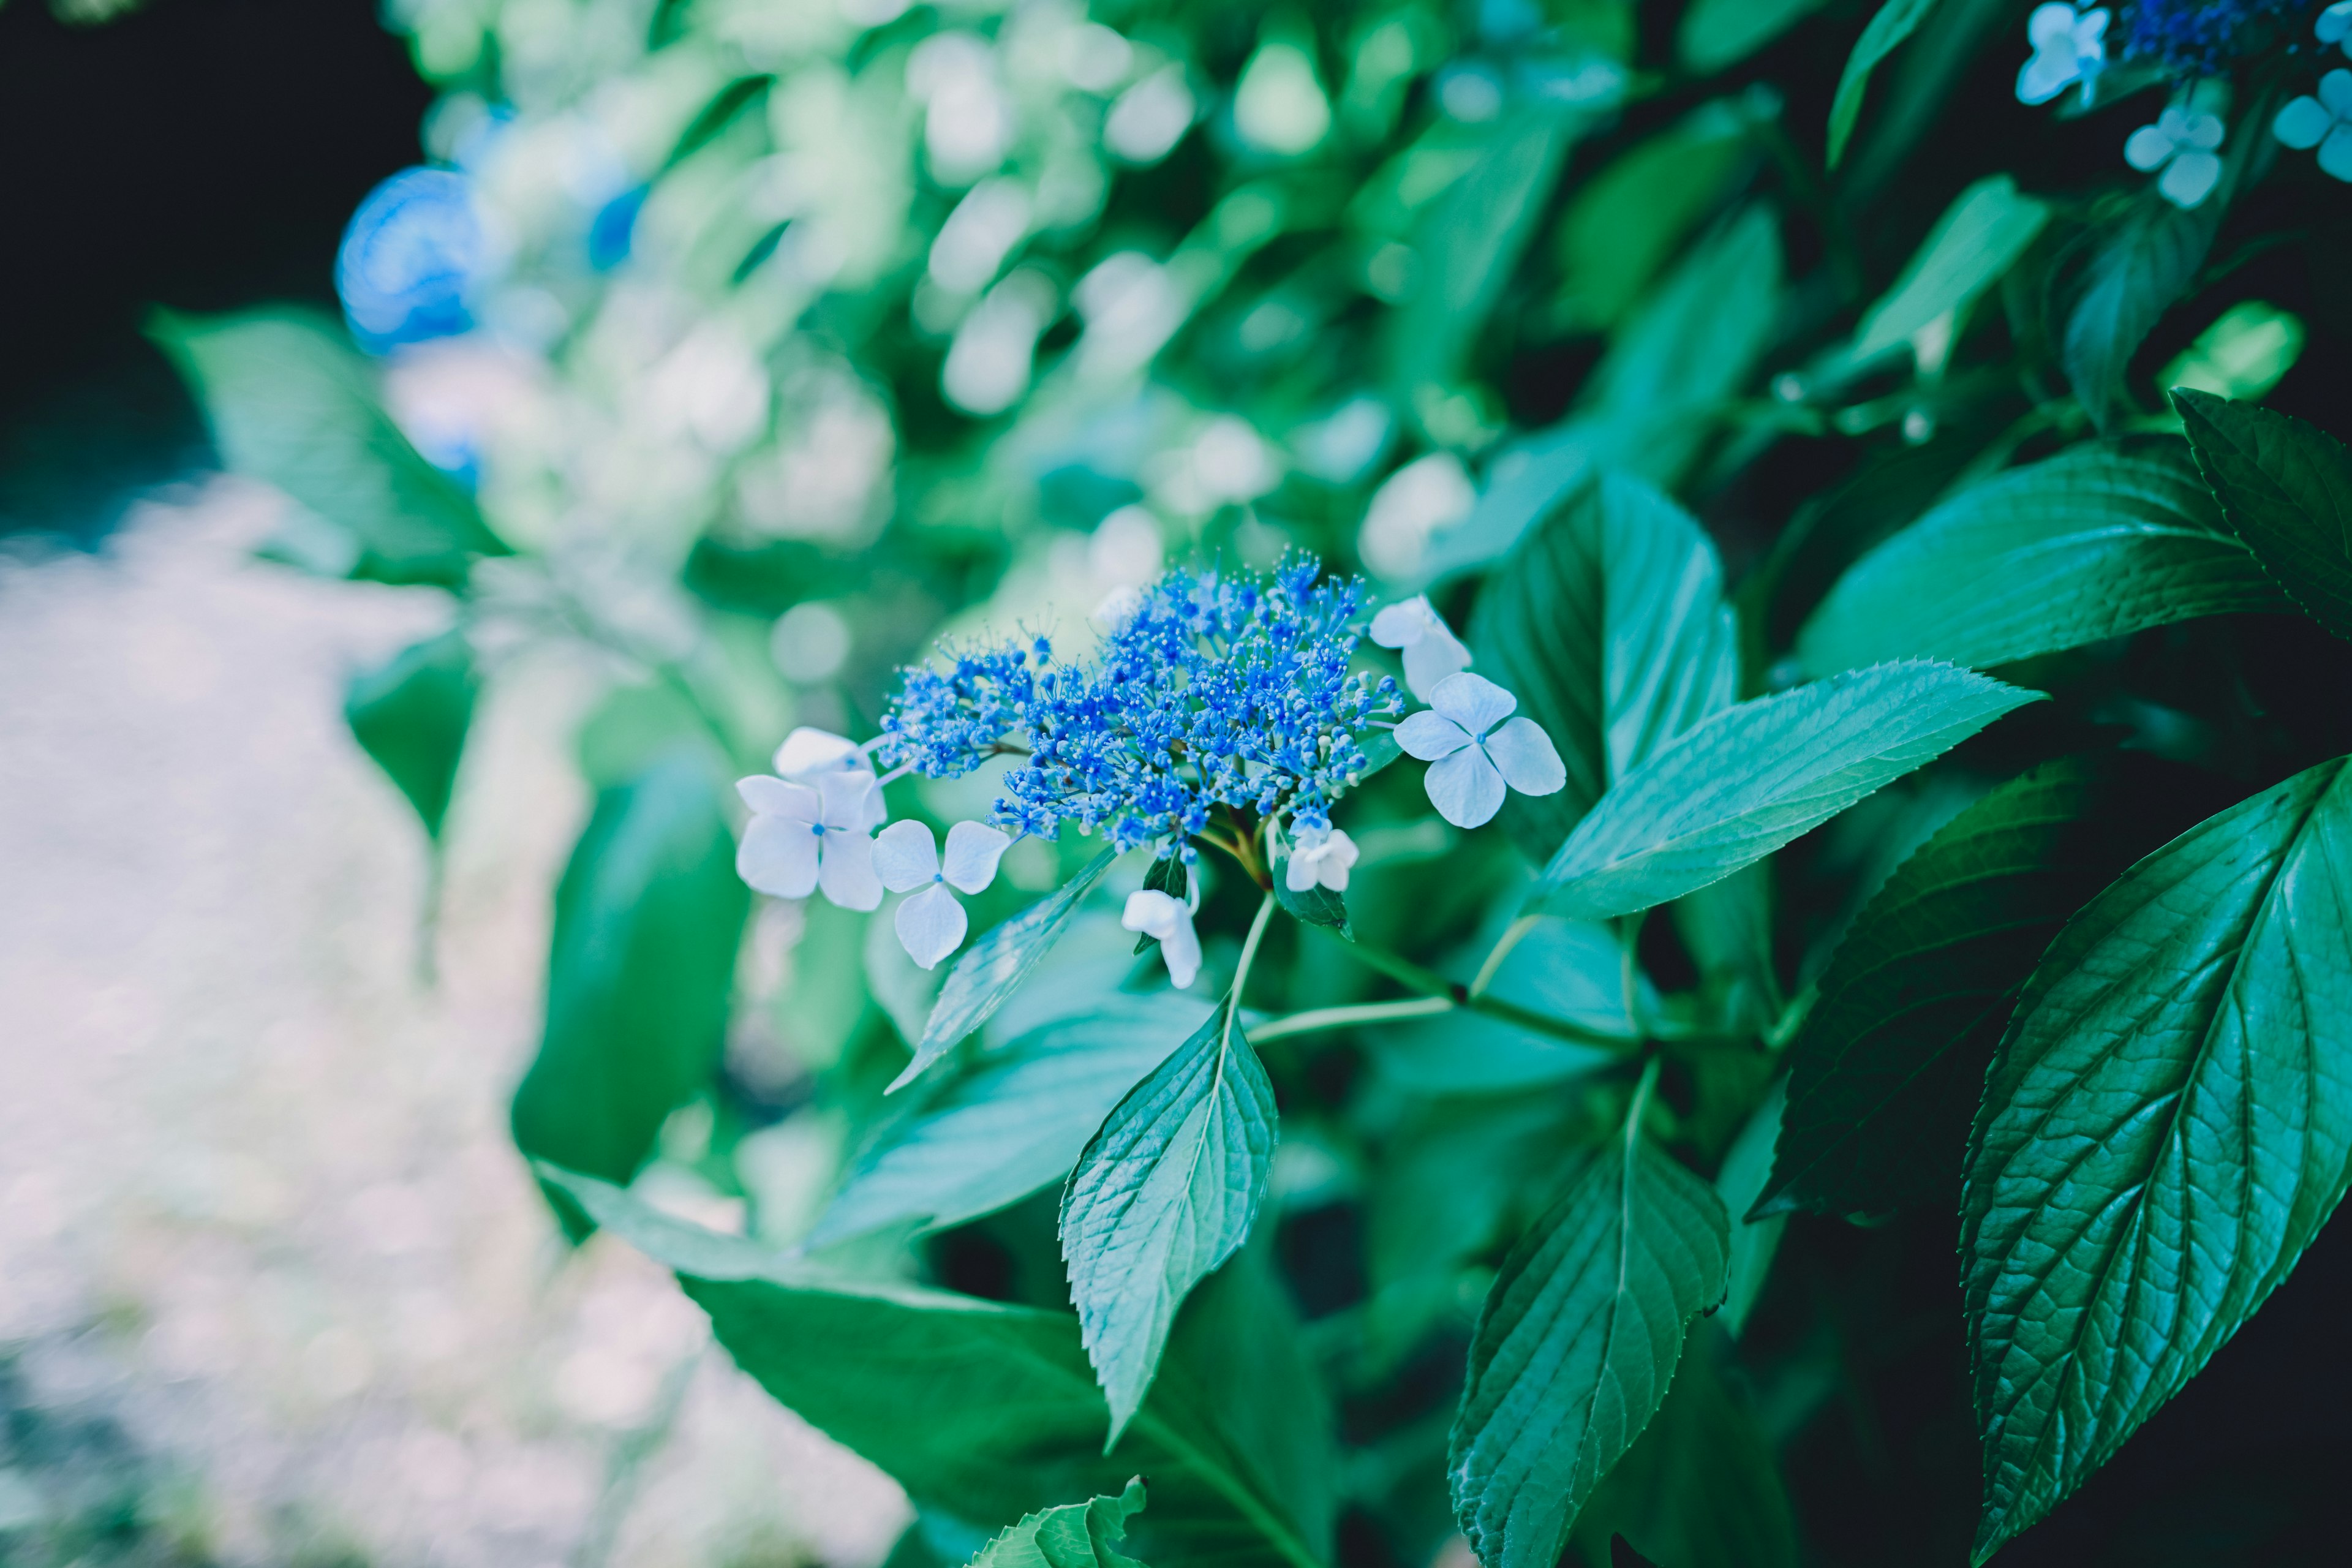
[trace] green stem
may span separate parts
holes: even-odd
[[[1519,942],[1533,931],[1542,917],[1536,914],[1527,914],[1514,921],[1486,956],[1468,987],[1469,995],[1475,999],[1484,994],[1507,957]]]
[[[1245,939],[1229,994],[1220,1049],[1230,1049],[1246,982],[1276,902],[1275,896],[1269,891],[1264,897]]]
[[[1625,1125],[1628,1154],[1638,1142],[1643,1115],[1659,1077],[1663,1059],[1654,1054],[1647,1061],[1628,1109]]]
[[[1447,997],[1419,997],[1399,1001],[1334,1006],[1303,1011],[1269,1021],[1248,1032],[1252,1043],[1260,1045],[1286,1037],[1368,1024],[1405,1020],[1439,1016],[1455,1010],[1455,1004]]]
[[[1341,943],[1342,952],[1427,997],[1435,998],[1570,1043],[1617,1052],[1628,1052],[1640,1047],[1641,1039],[1602,1034],[1488,994],[1474,994],[1472,989],[1401,956],[1360,942]]]

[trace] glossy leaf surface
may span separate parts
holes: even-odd
[[[2294,416],[2182,387],[2172,395],[2200,469],[2229,522],[2294,604],[2336,636],[2352,639],[2352,456],[2340,442]]]

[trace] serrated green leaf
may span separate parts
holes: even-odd
[[[1865,27],[1844,67],[1835,92],[1828,122],[1826,164],[1832,170],[1838,167],[1864,103],[1869,80],[1875,68],[1918,28],[1937,0],[1886,0]]]
[[[1786,1223],[1784,1215],[1756,1215],[1751,1213],[1766,1188],[1784,1122],[1788,1079],[1777,1079],[1725,1154],[1715,1185],[1731,1220],[1727,1297],[1718,1320],[1730,1338],[1738,1339],[1769,1276]]]
[[[1178,1309],[1192,1288],[1226,1260],[1246,1238],[1267,1190],[1277,1131],[1272,1087],[1232,1014],[1231,998],[1119,1102],[1082,1153],[1063,1197],[1059,1227],[1085,1345],[1109,1402],[1113,1445],[1143,1403]]]
[[[1469,1356],[1468,1380],[1449,1444],[1450,1484],[1458,1522],[1486,1568],[1552,1568],[1567,1543],[1575,1517],[1603,1476],[1634,1442],[1666,1394],[1688,1320],[1722,1300],[1727,1255],[1727,1219],[1714,1191],[1641,1137],[1635,1119],[1619,1135],[1572,1156],[1562,1198],[1514,1246],[1487,1296]]]
[[[853,1159],[839,1190],[810,1238],[817,1247],[892,1224],[919,1220],[928,1229],[953,1226],[1006,1206],[1066,1175],[1106,1118],[1127,1094],[1202,1025],[1208,1005],[1173,991],[1141,996],[1116,996],[1099,1008],[1055,1021],[981,1057],[919,1104],[879,1126]]]
[[[2153,191],[2099,235],[2075,282],[2063,335],[2062,358],[2074,393],[2097,426],[2105,431],[2112,425],[2132,358],[2164,313],[2186,293],[2210,249],[2229,205],[2224,188],[2194,209],[2178,208]]]
[[[1320,1568],[1328,1553],[1300,1520],[1295,1500],[1254,1464],[1230,1430],[1186,1343],[1174,1347],[1142,1410],[1113,1454],[1102,1452],[1106,1410],[1071,1316],[877,1279],[846,1279],[739,1237],[719,1235],[666,1216],[612,1185],[541,1164],[541,1175],[597,1222],[679,1275],[688,1295],[709,1314],[716,1338],[771,1396],[895,1478],[918,1503],[965,1520],[1012,1520],[1069,1497],[1110,1493],[1137,1473],[1149,1477],[1153,1508],[1132,1521],[1135,1554],[1159,1568]]]
[[[2167,437],[2091,444],[1969,488],[1864,556],[1841,580],[1799,634],[1798,657],[1809,673],[1824,674],[1893,658],[1926,657],[1983,668],[2200,616],[2284,608],[2284,602],[2253,557],[2226,528],[2184,445]]]
[[[2339,637],[2352,638],[2352,458],[2341,443],[2293,416],[2181,387],[2171,394],[2200,468],[2229,523],[2295,605]]]
[[[2011,268],[2037,237],[2050,216],[2046,204],[2020,193],[2011,175],[2002,174],[1980,179],[1956,197],[1891,289],[1864,314],[1851,353],[1855,362],[1866,362],[1900,346],[1942,317],[1965,309]]]
[[[337,327],[306,311],[270,310],[202,319],[159,313],[149,331],[180,368],[203,405],[225,465],[272,485],[352,539],[350,575],[391,583],[462,586],[474,558],[509,553],[465,490],[420,456],[383,412],[360,358]]]
[[[2066,924],[2029,982],[1988,1082],[1975,1128],[1963,1211],[1964,1285],[1986,1484],[1976,1562],[2040,1519],[2101,1465],[2225,1342],[2287,1274],[2352,1181],[2352,774],[2342,758],[2308,770],[2202,823],[2131,868]]]
[[[1146,1487],[1140,1477],[1130,1479],[1119,1497],[1097,1496],[1085,1503],[1063,1505],[1032,1513],[998,1533],[971,1560],[970,1568],[1144,1568],[1143,1564],[1117,1550],[1125,1540],[1128,1521],[1146,1508]]]
[[[451,796],[473,710],[478,687],[470,650],[462,631],[454,629],[406,647],[378,667],[354,673],[346,688],[344,715],[356,741],[411,803],[429,837],[437,840]]]
[[[626,1182],[649,1153],[664,1118],[709,1082],[723,1048],[736,957],[750,896],[734,869],[734,842],[709,773],[698,756],[665,761],[625,784],[602,792],[556,890],[544,1034],[537,1055],[515,1093],[511,1113],[514,1140],[526,1154],[610,1180]]]
[[[1759,858],[2040,695],[1934,661],[1907,661],[1853,671],[1723,710],[1672,742],[1628,774],[1580,824],[1531,890],[1528,907],[1577,920],[1597,921],[1645,910],[1715,882]]]
[[[1733,701],[1738,678],[1737,627],[1722,598],[1720,566],[1712,544],[1696,522],[1669,498],[1640,479],[1607,473],[1574,492],[1538,523],[1482,593],[1471,637],[1481,664],[1553,738],[1567,769],[1567,787],[1548,797],[1516,795],[1506,804],[1501,821],[1526,855],[1539,861],[1550,856],[1580,817],[1625,773],[1676,735]]]
[[[888,1087],[892,1092],[905,1086],[980,1026],[1010,997],[1059,937],[1084,898],[1117,857],[1117,851],[1106,848],[1053,894],[992,929],[971,946],[954,964],[929,1016],[909,1064]]]
[[[2206,793],[2189,773],[2144,755],[2111,754],[2047,762],[1995,789],[1960,813],[1900,866],[1862,912],[1822,976],[1818,999],[1790,1051],[1791,1083],[1769,1194],[1758,1211],[1884,1215],[1906,1207],[1949,1205],[1957,1198],[1976,1100],[2019,990],[2065,920],[2131,863],[2197,821]]]
[[[1737,63],[1768,44],[1823,5],[1825,0],[1696,0],[1685,11],[1676,34],[1676,54],[1685,68],[1696,74],[1710,74]]]

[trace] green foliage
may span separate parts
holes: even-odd
[[[2229,522],[2294,603],[2337,637],[2352,638],[2352,459],[2342,444],[2292,416],[2182,387],[2172,394],[2200,467]]]
[[[1696,0],[1685,10],[1676,37],[1678,53],[1685,67],[1696,72],[1711,73],[1733,65],[1774,39],[1820,6],[1823,0]]]
[[[1962,1240],[1977,1402],[1985,1434],[1985,1500],[1977,1561],[2048,1512],[2191,1377],[2285,1277],[2352,1181],[2352,1086],[2343,1075],[2352,980],[2340,958],[2352,936],[2352,795],[2342,759],[2312,768],[2210,819],[2134,867],[2071,920],[2033,973],[1987,1083],[1969,1152]]]
[[[1963,311],[2013,266],[2041,233],[2049,216],[2045,204],[2019,193],[2012,178],[2003,174],[1977,182],[1955,199],[1892,289],[1864,316],[1852,353],[1855,361],[1865,362],[1907,342],[1913,342],[1940,321]]]
[[[1934,7],[1937,0],[1885,0],[1864,30],[1842,72],[1831,108],[1826,154],[1827,166],[1834,169],[1842,160],[1863,109],[1870,79],[1878,66],[1915,32]]]
[[[1129,1520],[1146,1507],[1146,1487],[1138,1477],[1117,1497],[1098,1496],[1083,1504],[1066,1504],[1030,1514],[996,1535],[971,1561],[971,1568],[1142,1568],[1118,1550]]]
[[[378,667],[355,672],[346,689],[344,715],[355,739],[415,807],[428,837],[437,840],[451,797],[478,689],[472,657],[462,631],[455,629],[408,647]]]
[[[2063,296],[2063,363],[2077,398],[2102,431],[2113,426],[2132,357],[2164,314],[2185,294],[2212,247],[2224,210],[2224,195],[2218,195],[2198,208],[2183,211],[2150,194],[2088,238],[2090,247]]]

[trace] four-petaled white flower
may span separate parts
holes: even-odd
[[[1360,855],[1357,846],[1342,829],[1305,829],[1296,835],[1285,871],[1288,891],[1304,894],[1318,886],[1341,893],[1348,886],[1350,869]]]
[[[2322,170],[2339,181],[2352,182],[2352,70],[2339,68],[2326,73],[2319,80],[2316,96],[2303,96],[2291,100],[2280,111],[2273,123],[2273,133],[2281,142],[2296,149],[2318,148],[2317,162]]]
[[[1426,702],[1438,683],[1471,666],[1471,653],[1453,634],[1423,595],[1387,606],[1376,614],[1370,626],[1370,639],[1379,646],[1401,650],[1407,688],[1414,696]]]
[[[1202,963],[1202,951],[1188,903],[1160,889],[1140,889],[1129,894],[1121,919],[1123,928],[1157,939],[1168,967],[1171,983],[1178,989],[1188,988],[1197,975]]]
[[[2020,72],[2016,88],[2017,98],[2026,104],[2046,103],[2080,80],[2088,95],[2090,81],[2105,65],[2105,38],[2111,15],[2105,7],[2079,13],[2072,5],[2053,3],[2039,5],[2029,18],[2029,39],[2035,52]]]
[[[919,966],[929,971],[961,945],[968,930],[968,918],[950,889],[975,895],[992,883],[1001,858],[1013,840],[999,829],[972,820],[955,824],[948,832],[944,866],[929,826],[908,819],[886,828],[874,842],[873,867],[882,884],[894,891],[913,893],[898,905],[894,924],[903,946]]]
[[[2134,168],[2147,173],[2164,168],[2158,188],[2167,199],[2181,208],[2198,207],[2211,193],[2222,174],[2222,162],[2216,153],[2226,134],[2223,121],[2216,115],[2180,106],[2165,108],[2156,123],[2137,128],[2126,142],[2125,159]]]
[[[1515,696],[1480,676],[1464,671],[1440,682],[1430,696],[1431,709],[1411,714],[1396,727],[1395,738],[1405,753],[1433,763],[1425,774],[1425,789],[1439,815],[1458,827],[1477,827],[1493,818],[1504,801],[1507,786],[1530,795],[1548,795],[1565,787],[1565,768],[1552,741],[1538,724],[1526,717],[1509,718],[1517,705]]]
[[[873,773],[866,750],[842,735],[803,725],[792,731],[777,750],[772,763],[775,773],[789,782],[817,788],[826,778],[845,774],[862,774],[871,784]],[[887,816],[879,788],[875,788],[862,806],[868,827],[878,826]]]
[[[883,890],[872,866],[874,811],[880,795],[870,773],[837,771],[823,774],[815,787],[762,774],[741,779],[736,787],[753,814],[739,849],[736,867],[741,879],[757,890],[780,898],[801,899],[820,889],[830,901],[847,910],[871,910],[879,905]]]
[[[2321,44],[2340,44],[2348,55],[2352,55],[2352,0],[2341,0],[2321,11],[2315,22],[2315,33]]]

